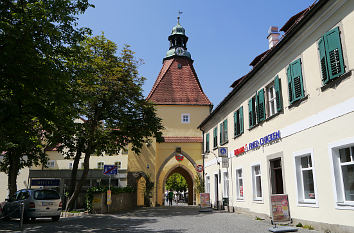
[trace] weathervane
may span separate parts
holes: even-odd
[[[178,21],[178,25],[179,23],[180,16],[183,12],[179,10],[178,13],[179,16],[177,17]]]

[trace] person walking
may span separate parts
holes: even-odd
[[[170,190],[168,194],[169,206],[172,206],[173,192]]]

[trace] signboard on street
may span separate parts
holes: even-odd
[[[282,195],[271,195],[271,199],[272,217],[273,223],[289,222],[291,221],[290,214],[288,198],[288,195],[284,194],[280,194]]]
[[[118,171],[117,170],[117,166],[113,165],[104,165],[104,167],[103,174],[106,175],[117,175]]]
[[[202,172],[203,170],[203,165],[197,165],[196,168],[197,173],[198,172]]]
[[[112,203],[111,194],[111,190],[107,190],[107,205],[111,205]]]
[[[228,148],[226,147],[219,147],[218,150],[218,156],[221,157],[227,157],[228,155]]]
[[[223,156],[222,161],[222,168],[228,168],[229,166],[229,159],[226,157],[225,159]]]
[[[208,193],[200,193],[200,207],[203,208],[209,208],[210,206],[210,194]]]

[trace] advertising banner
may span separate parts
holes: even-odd
[[[291,221],[290,214],[288,198],[288,195],[284,194],[280,194],[282,195],[271,195],[271,200],[272,214],[272,218],[274,223],[282,222],[286,222]]]
[[[209,208],[210,206],[210,194],[208,193],[200,193],[200,204],[201,208]]]
[[[107,205],[111,205],[112,203],[111,194],[111,190],[107,190]]]

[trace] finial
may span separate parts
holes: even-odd
[[[176,23],[181,24],[179,23],[180,17],[180,15],[184,12],[178,11],[179,16],[177,18],[178,22]]]

